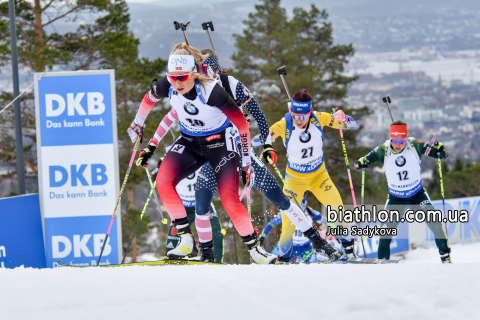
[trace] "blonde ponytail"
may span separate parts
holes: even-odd
[[[204,55],[197,49],[184,43],[179,43],[173,47],[172,51],[169,55],[192,55],[196,63],[196,67],[197,71],[193,73],[196,77],[196,81],[198,81],[202,86],[205,90],[205,82],[210,82],[214,80],[203,73],[201,64],[204,60],[208,58],[208,56]]]

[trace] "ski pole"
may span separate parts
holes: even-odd
[[[342,122],[339,122],[339,130],[341,138],[343,151],[344,153],[345,161],[347,169],[349,180],[352,196],[354,204],[354,207],[357,207],[357,205],[354,191],[352,179],[351,177],[351,173],[349,168],[348,157],[345,144],[342,127]],[[339,109],[337,108],[333,108],[333,113]]]
[[[249,214],[250,220],[252,216],[251,213],[250,194],[250,189],[247,188],[247,192],[246,190],[247,196],[247,209]],[[251,257],[250,258],[250,263],[254,262],[253,261]]]
[[[159,212],[162,220],[161,220],[163,224],[167,224],[167,220],[168,219],[164,218],[160,205],[160,202],[158,198],[157,192],[154,191],[156,185],[152,182],[148,168],[145,168],[147,174],[148,180],[151,186],[152,191],[153,189],[154,196],[157,206]]]
[[[445,199],[444,192],[443,181],[442,166],[440,156],[440,152],[437,152],[438,160],[439,171],[441,190],[443,204],[444,214],[447,215],[447,219],[445,222],[445,231],[448,239],[448,231],[447,227],[448,219],[448,213],[446,212],[445,205]]]
[[[362,168],[362,181],[361,198],[361,205],[363,208],[364,204],[364,196],[365,178],[365,170],[366,169]],[[362,247],[364,252],[364,257],[367,258],[364,244],[364,239],[362,235],[360,238],[362,243]],[[360,225],[361,229],[363,226],[363,225],[361,222]]]
[[[448,216],[448,215],[445,208],[445,200],[443,183],[443,179],[442,166],[440,156],[440,152],[437,152],[438,159],[439,173],[441,190],[443,206],[443,210],[444,214]],[[437,138],[436,137],[432,135],[427,147],[425,150],[424,155],[428,156],[430,152],[437,140]],[[445,222],[445,231],[448,237],[447,223],[448,219]]]
[[[229,223],[228,223],[226,228],[224,229],[226,233],[230,225],[232,225],[232,232],[234,243],[235,253],[236,263],[238,266],[238,257],[236,245],[236,235],[234,226],[232,220],[230,219]]]
[[[391,118],[392,122],[394,122],[393,117],[390,110],[389,105],[390,102],[391,104],[391,100],[389,96],[387,96],[382,98],[384,104],[385,103],[386,105]]]
[[[277,164],[272,164],[277,174],[280,178],[285,186],[287,190],[297,206],[301,209],[302,208],[300,204],[298,202],[294,194],[291,190],[286,182],[286,180],[284,179],[282,174],[276,165]]]
[[[134,237],[135,237],[137,231],[141,221],[143,217],[148,205],[154,190],[153,187],[150,191],[149,195],[144,206],[139,219],[137,223],[134,231],[126,250],[122,260],[121,264],[123,264],[128,252]]]
[[[120,192],[110,223],[105,237],[99,257],[97,262],[97,266],[98,266],[100,261],[110,232],[116,215],[117,210],[119,206],[121,198],[125,189],[126,183],[128,179],[131,168],[141,139],[141,134],[137,138],[134,147],[131,159],[130,158],[129,166],[126,173]]]

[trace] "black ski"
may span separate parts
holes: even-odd
[[[217,263],[201,262],[197,260],[193,259],[173,259],[169,257],[164,257],[162,260],[156,261],[141,262],[133,263],[120,264],[102,265],[90,265],[86,266],[78,265],[73,265],[63,262],[59,260],[57,261],[60,266],[65,267],[75,267],[79,268],[92,267],[110,267],[133,266],[153,266],[176,265],[222,265],[224,264]]]

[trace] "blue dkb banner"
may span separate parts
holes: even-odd
[[[96,264],[115,204],[119,185],[115,90],[113,70],[47,73],[35,86],[36,117],[40,202],[45,229],[46,259],[48,267],[57,267],[57,260],[79,265]],[[121,235],[120,214],[117,219],[106,245],[102,260],[104,264],[118,263],[121,252]]]
[[[46,268],[45,252],[41,216],[39,198],[38,194],[27,195],[0,199],[0,268],[11,268],[22,267]]]

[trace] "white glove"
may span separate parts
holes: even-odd
[[[137,125],[134,120],[131,124],[130,126],[127,130],[127,132],[129,135],[133,143],[136,141],[138,136],[142,134],[143,130],[143,126]]]
[[[254,184],[255,177],[255,173],[252,165],[251,164],[247,164],[249,165],[243,167],[242,174],[242,180],[245,186],[248,190],[251,190]]]
[[[348,120],[347,116],[345,114],[342,110],[338,110],[340,111],[335,112],[334,117],[337,122],[344,122]]]

